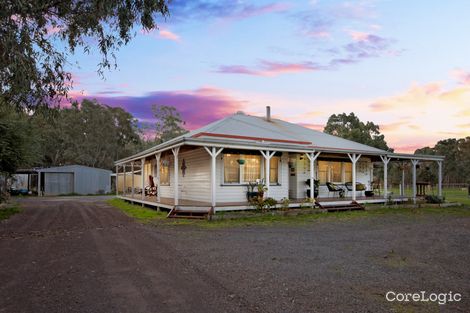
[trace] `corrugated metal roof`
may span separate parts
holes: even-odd
[[[315,147],[329,149],[348,150],[361,151],[375,153],[388,153],[386,151],[318,131],[307,128],[302,126],[277,119],[272,119],[268,121],[263,117],[252,116],[243,114],[234,114],[216,123],[207,126],[185,135],[187,137],[197,137],[199,138],[212,137],[219,135],[228,135],[219,137],[229,138],[232,136],[236,139],[244,139],[247,141],[275,141],[303,145],[309,144]]]
[[[393,153],[349,140],[345,139],[281,120],[272,118],[269,122],[265,117],[251,116],[239,112],[178,137],[129,157],[115,162],[117,163],[146,156],[153,152],[178,144],[186,142],[189,144],[196,141],[219,142],[226,144],[232,144],[271,148],[278,146],[284,148],[288,147],[293,149],[326,151],[333,152],[355,152],[367,154],[380,155],[394,155]],[[444,157],[438,156],[433,157],[437,159],[441,159]]]

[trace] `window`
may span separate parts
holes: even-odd
[[[324,184],[329,181],[328,175],[329,169],[329,162],[325,161],[318,161],[318,171],[319,179],[321,184]]]
[[[342,182],[342,169],[341,162],[330,162],[330,178],[332,182]]]
[[[279,173],[279,163],[280,157],[276,156],[273,156],[270,161],[270,183],[273,184],[279,183],[278,175]]]
[[[343,164],[345,171],[345,182],[352,182],[352,163],[348,163],[344,163]]]
[[[255,182],[261,178],[261,163],[262,157],[258,155],[251,155],[229,154],[224,154],[224,183],[231,184],[238,184],[251,182]],[[239,160],[243,160],[243,162],[239,162]],[[277,168],[277,164],[273,165]],[[276,179],[277,181],[277,174]]]
[[[253,182],[261,178],[261,156],[251,155],[246,155],[242,157],[245,160],[245,164],[243,166],[244,173],[243,178],[243,182]]]
[[[163,159],[161,160],[160,169],[160,185],[170,185],[170,178],[169,165],[170,161],[167,159]]]
[[[239,156],[240,155],[229,154],[225,154],[224,157],[224,182],[227,183],[239,183],[240,181],[240,166],[238,162]]]
[[[321,184],[325,184],[327,182],[343,183],[352,181],[352,163],[348,162],[330,161],[318,161],[318,178]]]

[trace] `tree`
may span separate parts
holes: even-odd
[[[132,39],[135,24],[146,30],[156,27],[155,20],[157,15],[168,16],[168,11],[166,0],[98,0],[86,1],[64,0],[31,0],[27,1],[3,0],[0,4],[0,96],[6,104],[14,106],[20,109],[26,108],[31,109],[40,104],[47,105],[52,99],[66,95],[70,87],[72,77],[65,69],[68,56],[81,47],[87,53],[91,52],[95,44],[102,59],[98,66],[99,74],[115,65],[115,52]]]
[[[330,134],[377,148],[393,152],[393,149],[389,148],[385,140],[384,135],[380,133],[380,127],[372,122],[368,121],[364,123],[353,113],[348,114],[344,113],[338,115],[334,114],[329,117],[326,127],[324,128],[324,132]]]
[[[416,150],[415,154],[441,155],[445,157],[443,165],[443,181],[446,183],[470,183],[470,136],[468,137],[459,139],[453,138],[438,141],[434,147],[426,147]],[[428,174],[437,177],[437,165],[433,165],[429,167],[430,173]]]
[[[32,164],[35,160],[37,156],[35,152],[37,148],[35,140],[35,134],[29,124],[29,118],[24,112],[17,112],[6,106],[0,106],[0,190],[0,203],[6,190],[6,178],[16,171],[21,166]]]
[[[39,111],[33,115],[32,126],[39,135],[41,161],[36,165],[43,166],[55,166],[67,164],[80,164],[95,167],[112,169],[115,160],[136,152],[141,145],[140,132],[137,126],[137,121],[132,115],[120,108],[114,108],[102,105],[95,101],[83,100],[80,104],[75,101],[70,108],[56,109],[50,109],[46,115]]]
[[[185,122],[181,118],[180,114],[175,107],[162,105],[153,105],[152,110],[157,121],[156,124],[156,133],[155,142],[158,144],[179,136],[184,134],[188,132],[184,127]]]

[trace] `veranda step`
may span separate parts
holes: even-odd
[[[210,208],[192,207],[186,207],[182,208],[178,207],[176,207],[171,210],[167,216],[167,218],[178,218],[199,219],[208,219],[210,218],[212,214],[212,209]]]
[[[337,211],[356,210],[362,210],[366,209],[362,205],[355,201],[353,201],[349,203],[342,203],[332,204],[317,202],[316,203],[321,209],[325,209],[329,212]]]

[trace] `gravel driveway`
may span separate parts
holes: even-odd
[[[105,198],[75,197],[71,199],[49,198],[23,200],[23,211],[0,224],[0,312],[442,312],[470,312],[470,278],[470,218],[436,214],[417,216],[388,215],[354,219],[345,221],[319,220],[303,226],[256,226],[207,230],[192,226],[146,226],[135,222],[117,210],[105,204]],[[385,301],[385,292],[460,292],[463,300],[440,306],[432,302],[403,304]]]

